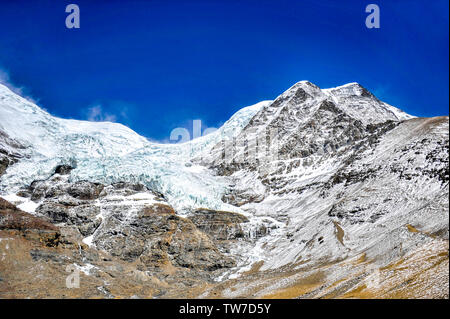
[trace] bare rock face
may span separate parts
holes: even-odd
[[[93,183],[85,181],[81,181],[75,183],[69,187],[67,191],[69,195],[75,198],[85,200],[90,200],[97,199],[102,191],[104,186],[100,184],[96,183]]]
[[[32,292],[37,297],[44,295],[34,291],[46,281],[47,297],[75,297],[79,296],[111,298],[115,296],[132,297],[171,296],[175,297],[186,296],[193,292],[192,285],[199,287],[209,282],[223,270],[235,266],[234,260],[221,253],[211,237],[197,228],[191,220],[176,215],[172,207],[162,200],[161,194],[154,193],[142,186],[123,183],[103,187],[101,194],[96,200],[75,198],[68,193],[47,192],[52,189],[51,184],[58,183],[58,189],[71,189],[72,184],[57,174],[48,180],[35,183],[28,196],[33,196],[35,190],[40,193],[41,202],[34,216],[22,211],[4,200],[0,198],[0,247],[4,257],[0,263],[0,274],[8,284],[0,283],[0,297],[22,297]],[[78,267],[85,276],[84,286],[75,293],[65,286],[66,270],[69,267]],[[26,294],[22,295],[18,289],[12,289],[10,285],[22,287],[23,282],[18,282],[17,271],[13,271],[15,257],[20,259],[21,269],[28,269],[30,273],[20,275],[27,282]],[[88,183],[77,183],[78,194],[90,192],[92,184]],[[44,269],[39,283],[30,275],[36,267]],[[88,246],[83,240],[91,235],[91,242]],[[14,250],[14,255],[9,254],[10,249]],[[88,189],[80,189],[83,184]],[[7,245],[3,247],[3,240]]]
[[[197,227],[199,229],[210,235],[214,240],[227,240],[241,238],[245,235],[243,230],[241,227],[241,223],[247,223],[249,219],[240,214],[231,212],[210,210],[211,209],[198,209],[189,216],[189,218]]]
[[[168,253],[152,260],[150,256],[144,255],[138,260],[131,262],[123,260],[124,255],[121,251],[119,258],[82,243],[79,236],[69,231],[74,229],[65,225],[58,227],[41,218],[27,214],[5,200],[0,199],[0,297],[5,298],[24,298],[31,295],[35,298],[146,298],[166,296],[171,297],[192,297],[197,291],[192,286],[200,287],[211,281],[207,275],[194,269],[168,265],[158,270],[146,270],[148,265],[162,264]],[[180,264],[192,266],[197,258],[202,259],[201,255],[190,256],[183,253],[191,245],[199,244],[189,236],[181,237],[175,239],[171,254],[176,257]],[[67,286],[68,275],[78,273],[78,287]],[[193,234],[203,240],[205,235],[194,229],[187,229],[198,234]],[[213,246],[208,247],[206,237],[205,249],[215,250]],[[148,210],[141,217],[151,217]],[[173,213],[164,213],[159,213],[174,217]],[[213,255],[209,257],[219,258],[221,256]],[[204,263],[209,260],[204,255]],[[157,257],[156,251],[152,256]]]
[[[209,271],[234,266],[233,261],[221,254],[207,235],[199,230],[190,220],[177,216],[169,206],[158,204],[147,207],[128,218],[119,212],[109,215],[105,220],[95,237],[94,241],[99,248],[104,249],[112,254],[130,262],[138,259],[144,263],[148,269],[170,265],[177,267],[183,267],[192,269]]]
[[[0,129],[0,177],[5,172],[7,168],[15,163],[23,156],[22,151],[26,148],[21,143],[9,137],[7,133]]]
[[[6,201],[0,198],[0,230],[2,230],[14,233],[19,233],[26,238],[40,242],[50,247],[58,246],[60,238],[60,233],[58,228],[52,224],[40,218],[31,215],[18,209],[13,205]]]
[[[53,176],[47,180],[34,182],[27,191],[30,198],[41,203],[35,210],[36,214],[59,226],[63,234],[62,240],[66,245],[89,237],[92,245],[126,262],[139,262],[141,270],[156,270],[169,267],[211,272],[232,267],[236,264],[232,259],[223,255],[218,249],[210,237],[195,225],[191,220],[176,215],[175,211],[165,200],[162,194],[152,191],[140,184],[118,183],[106,186],[86,181],[70,182],[67,173],[69,167],[57,167]]]

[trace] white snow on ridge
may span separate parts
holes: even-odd
[[[95,122],[61,119],[51,115],[29,101],[19,96],[0,84],[0,128],[12,138],[27,146],[24,159],[9,168],[0,181],[0,193],[11,194],[35,180],[42,180],[51,176],[56,166],[62,164],[68,164],[76,167],[71,173],[71,181],[86,180],[108,184],[121,181],[140,183],[165,194],[174,208],[181,211],[188,208],[205,207],[215,209],[233,209],[220,200],[228,185],[226,178],[218,178],[209,170],[191,167],[190,159],[218,143],[222,138],[226,139],[238,133],[260,109],[272,101],[266,101],[241,109],[217,131],[182,144],[162,144],[152,143],[122,124],[106,122]]]
[[[32,181],[46,179],[52,175],[57,165],[68,164],[76,168],[71,171],[70,181],[86,180],[108,184],[121,181],[140,183],[164,194],[172,206],[180,212],[193,208],[201,207],[242,212],[239,208],[223,203],[221,199],[231,183],[227,177],[217,177],[212,171],[192,163],[192,159],[210,155],[210,150],[221,141],[238,135],[254,116],[264,109],[271,114],[269,120],[277,117],[282,108],[271,107],[272,101],[265,101],[243,108],[231,117],[224,125],[214,132],[182,144],[154,144],[122,124],[106,122],[93,122],[56,118],[34,104],[14,93],[4,86],[0,85],[0,129],[27,147],[24,151],[25,158],[9,168],[0,181],[0,193],[7,194],[16,192],[19,188],[30,185]],[[365,123],[374,123],[388,119],[397,120],[412,117],[397,109],[367,95],[359,84],[351,83],[340,87],[322,90],[308,81],[300,81],[282,94],[278,98],[294,99],[298,88],[302,88],[310,97],[297,111],[305,116],[316,109],[321,101],[331,97],[342,110]],[[23,207],[29,210],[34,208],[28,205]],[[294,131],[296,126],[287,129]]]
[[[414,118],[414,116],[408,114],[393,106],[379,100],[370,93],[358,83],[354,82],[333,88],[323,89],[321,91],[331,98],[335,104],[353,117],[359,119],[364,123],[376,123],[382,121],[389,120],[400,121]]]

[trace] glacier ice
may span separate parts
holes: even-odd
[[[165,195],[171,205],[180,213],[192,208],[204,207],[212,209],[239,210],[235,207],[223,203],[221,199],[229,184],[226,178],[215,176],[213,172],[190,162],[193,157],[205,152],[221,140],[230,138],[239,132],[259,110],[272,102],[265,101],[243,108],[235,114],[218,130],[209,134],[181,144],[163,144],[153,143],[121,124],[108,122],[95,122],[61,119],[51,115],[33,103],[19,96],[0,84],[0,129],[14,139],[26,146],[24,157],[20,162],[10,168],[2,177],[0,184],[0,193],[9,194],[29,185],[35,180],[44,180],[51,176],[58,165],[67,164],[75,167],[71,172],[70,181],[86,180],[108,184],[121,181],[144,184],[148,187]]]

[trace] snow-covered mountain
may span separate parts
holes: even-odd
[[[165,271],[178,274],[172,278],[191,278],[186,269],[194,269],[196,278],[215,281],[208,289],[199,289],[193,297],[213,297],[219,295],[231,297],[339,297],[448,297],[448,199],[449,185],[448,152],[449,148],[448,117],[417,118],[381,101],[359,84],[353,83],[324,90],[307,81],[300,81],[272,101],[266,101],[241,109],[217,131],[182,144],[159,144],[150,142],[121,124],[90,122],[56,118],[0,85],[0,188],[1,196],[24,210],[59,226],[66,242],[83,242],[90,247],[88,251],[103,251],[122,261],[143,263],[135,268],[147,275],[169,280]],[[96,258],[88,268],[102,274],[106,269]],[[168,291],[165,296],[181,296]]]
[[[15,94],[4,86],[0,85],[0,130],[25,147],[23,160],[9,169],[1,179],[0,188],[3,193],[10,193],[30,184],[35,180],[42,180],[51,177],[57,165],[70,165],[74,167],[71,173],[71,181],[87,180],[101,183],[128,182],[141,183],[166,195],[173,206],[182,211],[188,208],[205,207],[216,209],[231,209],[228,205],[222,203],[220,199],[228,185],[219,178],[211,176],[210,172],[198,166],[192,166],[189,162],[192,156],[208,149],[223,139],[231,137],[249,122],[252,116],[272,101],[266,101],[241,109],[217,131],[183,144],[161,144],[153,143],[121,124],[108,122],[93,122],[61,119],[52,116],[37,106]]]

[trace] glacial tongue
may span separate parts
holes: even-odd
[[[214,178],[212,173],[199,166],[192,166],[189,162],[192,156],[208,149],[219,142],[223,137],[231,136],[242,129],[259,109],[271,101],[264,102],[242,109],[217,131],[187,143],[174,145],[152,143],[123,125],[117,123],[84,121],[60,119],[52,116],[34,104],[20,97],[3,86],[0,97],[0,125],[5,134],[26,146],[22,160],[14,165],[9,165],[0,182],[0,189],[3,194],[13,193],[37,180],[45,180],[52,176],[57,165],[69,165],[74,167],[70,174],[73,181],[87,180],[107,184],[125,181],[135,183],[141,183],[160,192],[164,192],[173,206],[180,212],[188,209],[202,206],[213,209],[233,209],[220,200],[227,187],[227,182],[219,178]]]

